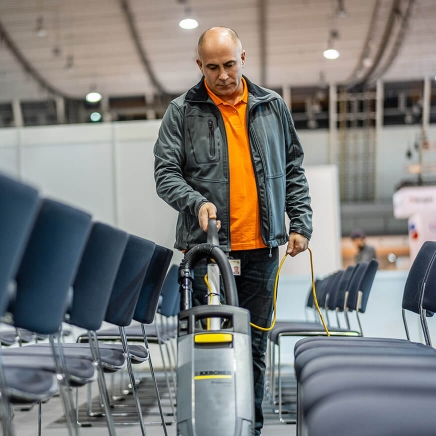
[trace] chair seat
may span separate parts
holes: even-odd
[[[291,336],[326,335],[324,328],[321,324],[315,323],[309,323],[302,321],[300,322],[284,322],[277,325],[274,328],[270,333],[270,340],[277,344],[279,336],[287,335]],[[356,336],[360,336],[360,332],[345,329],[337,328],[328,328],[329,332],[333,335]]]
[[[17,343],[18,341],[17,334],[15,330],[6,330],[1,332],[0,333],[0,342],[4,345],[9,346]],[[33,339],[33,334],[30,332],[26,330],[20,328],[19,333],[22,342],[25,343],[29,343],[34,340]]]
[[[114,327],[115,328],[110,328],[104,329],[97,331],[97,334],[99,341],[120,341],[120,333],[118,328]],[[126,335],[128,341],[133,342],[143,342],[143,335],[141,325],[133,325],[125,328]],[[157,330],[156,325],[152,324],[150,325],[144,325],[145,327],[147,338],[148,340],[153,341],[157,336]],[[88,342],[88,334],[83,334],[78,336],[77,342],[82,343]],[[159,330],[161,335],[161,339],[167,340],[166,334],[166,330]]]
[[[51,373],[46,371],[33,369],[34,368],[20,368],[5,366],[4,369],[8,393],[10,397],[11,402],[16,403],[26,403],[40,401],[46,401],[58,392],[56,377]]]
[[[124,354],[119,349],[101,348],[100,351],[102,365],[105,371],[117,371],[123,369],[126,363]],[[28,355],[30,351],[36,355],[41,355],[46,356],[52,354],[52,348],[47,344],[38,344],[36,345],[29,345],[19,348],[11,348],[3,351],[7,351],[9,355],[18,354]],[[89,345],[85,344],[63,344],[64,353],[66,358],[73,357],[85,358],[91,360],[92,360],[92,353]]]
[[[53,373],[57,373],[54,358],[50,355],[38,355],[29,350],[28,353],[22,353],[21,355],[7,354],[10,349],[2,351],[2,361],[4,366],[20,368],[33,368]],[[70,356],[66,360],[67,369],[70,381],[74,386],[82,386],[94,379],[94,367],[93,363],[90,359]]]
[[[434,436],[436,426],[436,415],[434,411],[434,400],[436,396],[436,390],[432,390],[393,388],[388,391],[371,387],[357,392],[347,392],[330,396],[312,410],[307,420],[308,432],[311,436],[334,436],[344,434],[345,429],[352,429],[353,436],[384,436],[388,435],[405,436],[415,435],[426,436]]]
[[[436,350],[422,344],[416,344],[415,346],[401,347],[388,347],[385,345],[374,346],[364,346],[336,347],[332,346],[313,348],[300,353],[295,359],[294,367],[297,380],[299,380],[302,371],[307,363],[318,357],[329,355],[360,355],[390,355],[394,361],[395,356],[416,356],[425,355],[436,356]]]

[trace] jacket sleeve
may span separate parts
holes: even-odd
[[[304,155],[303,149],[296,131],[292,117],[286,105],[283,102],[284,118],[286,124],[284,127],[288,130],[288,134],[284,136],[291,138],[287,145],[286,168],[286,211],[290,219],[290,226],[289,231],[298,233],[310,239],[312,232],[312,216],[311,199],[309,195],[309,188],[304,169],[302,166]]]
[[[184,128],[183,115],[179,107],[175,104],[171,102],[163,118],[157,140],[154,147],[155,164],[154,165],[154,172],[157,194],[167,203],[176,210],[182,213],[197,216],[200,208],[202,204],[208,201],[207,199],[189,185],[184,178],[183,169],[185,158],[184,149]]]

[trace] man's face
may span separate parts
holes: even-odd
[[[214,94],[225,100],[235,98],[240,92],[242,70],[245,60],[245,51],[241,49],[240,44],[230,38],[215,38],[211,37],[203,44],[197,63],[206,80],[208,86]]]
[[[353,245],[354,245],[356,249],[360,249],[360,248],[364,247],[365,243],[365,239],[363,238],[354,238],[352,239]]]

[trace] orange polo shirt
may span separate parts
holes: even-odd
[[[251,154],[247,128],[246,116],[248,99],[248,87],[243,77],[242,79],[244,90],[241,100],[234,105],[228,104],[212,92],[204,81],[208,94],[221,112],[225,125],[228,147],[228,154],[230,181],[230,226],[231,250],[245,250],[261,248],[266,248],[261,236],[260,223],[260,215],[257,189]]]

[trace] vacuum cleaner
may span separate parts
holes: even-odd
[[[209,220],[207,243],[197,245],[187,252],[179,268],[179,278],[181,297],[181,308],[178,321],[177,401],[177,436],[251,436],[254,432],[254,402],[250,315],[247,310],[238,307],[238,297],[232,269],[224,252],[219,247],[216,220]],[[192,307],[192,283],[194,276],[194,267],[200,260],[209,259],[207,283],[209,288],[208,297],[210,304]],[[222,281],[226,305],[219,305],[220,280]]]

